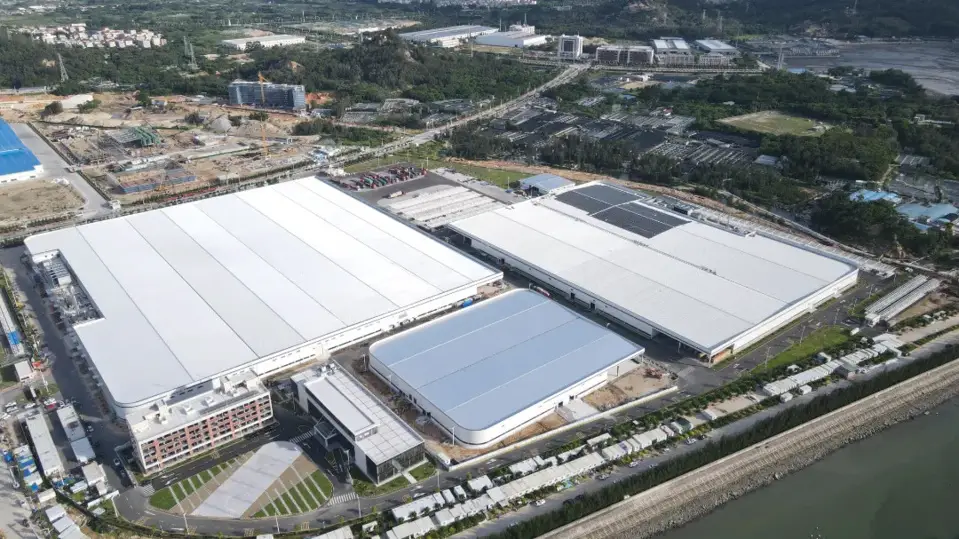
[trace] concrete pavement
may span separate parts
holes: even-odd
[[[24,144],[39,159],[45,170],[45,179],[66,178],[84,199],[85,205],[79,216],[81,219],[95,216],[109,211],[106,200],[78,174],[67,170],[68,165],[28,124],[10,124],[14,131]]]

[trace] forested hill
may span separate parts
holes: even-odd
[[[257,49],[250,52],[252,62],[239,65],[227,59],[207,60],[197,53],[201,71],[197,73],[186,72],[182,48],[175,45],[153,49],[99,49],[57,48],[16,35],[7,38],[0,32],[0,87],[54,86],[59,82],[59,73],[55,63],[57,52],[61,53],[71,78],[69,92],[82,90],[77,82],[96,78],[140,87],[155,95],[173,93],[186,94],[226,95],[226,83],[235,78],[255,79],[260,71],[269,81],[304,84],[307,90],[335,92],[338,97],[354,101],[378,101],[388,97],[407,97],[425,101],[464,98],[497,98],[512,97],[548,80],[552,74],[494,55],[468,55],[410,45],[387,33],[351,49],[317,50],[309,46],[294,48]]]
[[[434,25],[483,23],[496,26],[499,19],[506,21],[521,20],[524,16],[541,31],[548,34],[576,34],[617,39],[643,40],[664,35],[681,35],[688,38],[723,36],[729,38],[742,35],[792,33],[846,38],[862,35],[873,37],[959,37],[959,0],[859,0],[855,14],[851,9],[855,0],[603,0],[590,2],[588,7],[569,0],[559,0],[532,6],[513,7],[498,10],[465,12],[455,8],[432,9],[427,23]],[[557,10],[557,4],[575,5],[571,10]],[[722,30],[718,24],[718,14],[723,16]],[[416,10],[422,11],[422,4],[417,4]]]

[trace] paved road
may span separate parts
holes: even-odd
[[[26,296],[29,303],[35,309],[36,319],[42,334],[42,338],[52,353],[54,358],[51,364],[52,375],[58,386],[62,397],[76,401],[81,420],[94,426],[94,432],[89,436],[101,460],[105,465],[108,480],[116,487],[121,488],[126,484],[109,464],[115,459],[113,448],[126,443],[129,439],[124,430],[113,423],[106,406],[89,375],[82,374],[79,367],[70,357],[61,333],[55,324],[20,260],[24,250],[23,246],[0,250],[0,265],[15,270],[17,283]],[[55,441],[62,450],[68,445],[62,430],[55,425],[53,432]],[[72,456],[68,449],[65,454]]]
[[[36,156],[44,167],[45,173],[44,177],[49,179],[66,178],[81,195],[86,203],[80,214],[80,218],[89,218],[101,213],[105,213],[109,211],[106,200],[78,174],[66,171],[68,164],[38,135],[31,129],[29,125],[20,123],[21,124],[11,124],[12,129],[23,142]]]

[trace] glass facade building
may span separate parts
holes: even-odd
[[[229,84],[228,89],[229,100],[231,105],[245,106],[253,106],[299,110],[306,109],[306,96],[304,86],[299,85],[264,83],[238,80]]]

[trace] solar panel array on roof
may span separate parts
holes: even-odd
[[[640,197],[627,191],[603,184],[596,184],[565,192],[555,197],[559,201],[584,211],[594,218],[647,238],[651,238],[672,228],[683,224],[687,221],[663,212],[635,203]]]
[[[627,204],[619,206],[612,207],[604,211],[596,213],[593,217],[628,231],[638,234],[646,238],[651,238],[676,226],[682,225],[687,222],[667,214],[636,204]]]

